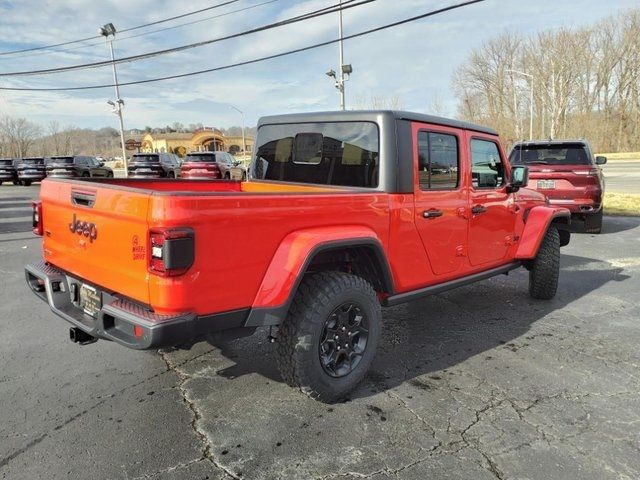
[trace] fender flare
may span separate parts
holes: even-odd
[[[569,223],[571,215],[568,209],[560,207],[537,206],[532,208],[526,218],[526,222],[516,254],[516,259],[526,260],[535,258],[537,254],[545,234],[552,222],[561,219]]]
[[[343,247],[352,247],[363,246],[372,247],[382,266],[384,277],[383,281],[390,291],[393,292],[393,277],[381,241],[373,230],[362,226],[341,226],[337,227],[324,227],[295,231],[287,235],[279,245],[266,271],[251,307],[251,311],[244,326],[262,326],[277,325],[284,319],[299,285],[309,264],[318,253]]]

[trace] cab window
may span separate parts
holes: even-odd
[[[424,190],[447,189],[454,189],[458,187],[459,181],[458,175],[459,167],[458,142],[456,136],[452,135],[432,132],[420,131],[418,134],[418,174],[420,189]]]
[[[497,144],[491,141],[479,139],[471,139],[471,146],[472,174],[472,183],[474,188],[496,188],[501,187],[504,183],[504,167]]]

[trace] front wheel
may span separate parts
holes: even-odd
[[[554,297],[557,290],[560,266],[560,238],[558,230],[551,225],[545,234],[537,254],[530,267],[529,274],[529,293],[532,298],[548,300]]]
[[[585,220],[585,233],[593,233],[597,234],[601,233],[602,229],[603,219],[603,207],[597,213],[588,215]]]
[[[311,397],[326,402],[334,402],[345,398],[363,380],[374,358],[381,332],[381,309],[376,293],[370,284],[361,277],[341,272],[321,272],[305,278],[299,288],[289,312],[280,329],[277,347],[277,359],[280,372],[285,381]]]
[[[22,180],[22,185],[28,187],[31,185],[32,181],[30,180],[24,180],[23,182]]]
[[[84,178],[88,178],[90,177],[90,173],[88,172],[83,172],[81,176]]]

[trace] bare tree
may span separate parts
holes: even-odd
[[[453,77],[454,88],[459,100],[458,113],[460,117],[473,121],[488,124],[499,130],[508,143],[521,138],[523,121],[528,120],[529,90],[532,80],[534,85],[533,105],[535,130],[543,137],[574,137],[589,138],[597,150],[635,150],[640,148],[640,9],[634,9],[587,27],[544,31],[529,37],[511,33],[502,34],[472,51],[465,63],[458,68]],[[518,80],[512,70],[521,71],[533,76],[526,85],[522,76]]]
[[[28,156],[30,148],[33,146],[41,131],[39,126],[22,118],[16,118],[5,116],[0,121],[0,129],[7,145],[7,150],[11,156],[20,158]]]

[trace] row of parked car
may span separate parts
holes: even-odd
[[[246,171],[230,153],[220,151],[190,152],[182,161],[176,154],[162,153],[142,153],[134,154],[128,165],[128,178],[175,178],[198,179],[246,179]],[[6,158],[0,160],[0,185],[4,182],[11,182],[15,185],[29,186],[34,182],[39,182],[48,177],[85,177],[114,177],[113,170],[94,157],[79,155],[70,156],[36,157],[17,159]]]
[[[204,152],[189,152],[183,160],[176,155],[167,153],[142,153],[134,154],[128,166],[128,178],[172,178],[201,179],[217,179],[246,178],[246,171],[231,154],[221,151],[208,151]]]
[[[29,186],[34,182],[39,182],[48,176],[69,177],[113,177],[113,170],[94,157],[78,155],[74,156],[54,156],[49,158],[39,157],[34,157],[18,159],[5,158],[0,160],[0,185],[4,182],[11,182],[15,185]]]

